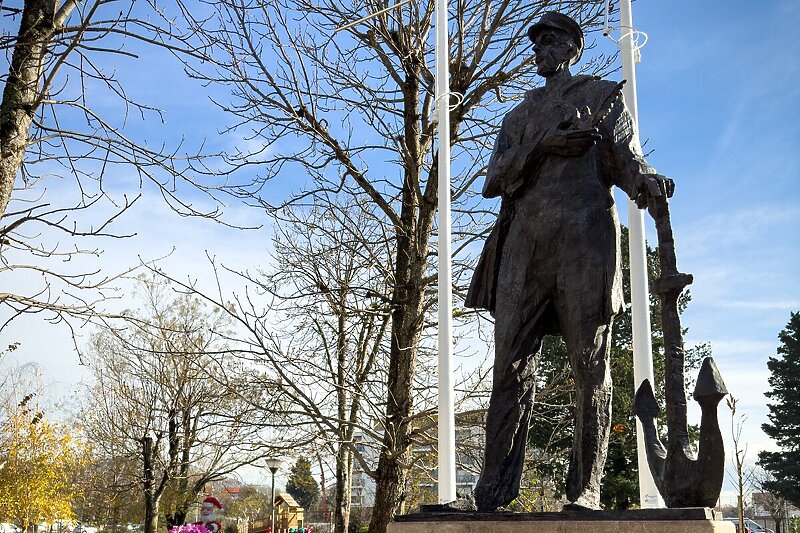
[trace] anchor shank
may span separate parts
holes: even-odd
[[[649,203],[649,210],[654,220],[658,238],[661,279],[655,285],[660,292],[661,304],[661,320],[664,339],[665,361],[665,384],[668,439],[668,450],[679,448],[688,448],[689,441],[688,434],[687,409],[684,374],[684,346],[678,306],[678,299],[683,288],[692,281],[690,277],[677,271],[675,244],[671,224],[667,197],[663,195],[653,198]]]
[[[681,445],[688,444],[687,397],[685,392],[684,369],[684,354],[683,343],[670,338],[665,328],[664,334],[665,346],[665,385],[668,443],[672,445]],[[666,323],[675,319],[678,315],[676,302],[662,302],[662,320]]]

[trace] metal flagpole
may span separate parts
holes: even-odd
[[[449,91],[449,57],[447,0],[436,0],[436,103],[438,115],[438,230],[438,376],[438,400],[439,406],[438,429],[438,495],[440,503],[448,503],[456,500],[454,398],[453,372],[451,233],[450,147]],[[337,28],[334,33],[348,28],[413,1],[403,0],[398,3]]]
[[[436,27],[436,96],[438,119],[438,323],[438,402],[439,406],[438,429],[438,496],[440,504],[456,501],[454,395],[453,374],[451,237],[450,136],[449,99],[449,57],[447,0],[437,0]]]
[[[649,294],[644,229],[644,212],[638,208],[634,202],[629,200],[628,206],[629,243],[634,371],[634,390],[637,390],[645,378],[654,384],[652,354],[651,327],[649,313]],[[639,143],[638,134],[639,129],[635,71],[634,33],[632,19],[631,0],[620,0],[620,39],[622,58],[623,76],[627,81],[623,89],[624,97],[633,119],[637,145]],[[641,508],[655,508],[664,506],[656,487],[647,462],[642,424],[636,419],[640,502]]]

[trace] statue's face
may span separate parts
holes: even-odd
[[[534,43],[534,59],[537,66],[537,70],[538,74],[544,77],[548,77],[564,69],[568,69],[573,59],[577,54],[577,46],[570,35],[557,29],[545,29],[538,34]]]

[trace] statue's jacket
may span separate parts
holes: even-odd
[[[637,196],[636,183],[640,175],[656,172],[645,162],[632,121],[621,94],[622,84],[590,76],[575,76],[556,93],[539,88],[527,92],[523,101],[504,117],[488,166],[483,195],[488,198],[502,196],[501,206],[497,221],[485,244],[465,300],[468,307],[483,308],[494,312],[498,273],[507,266],[504,262],[532,262],[535,270],[540,262],[543,268],[560,268],[566,261],[585,262],[588,270],[599,271],[573,282],[596,285],[599,281],[602,287],[587,287],[588,290],[604,289],[606,313],[613,315],[620,311],[623,305],[619,246],[619,226],[611,187],[616,184],[632,198]],[[556,155],[543,144],[548,137],[587,127],[596,127],[602,139],[583,154],[571,157]],[[551,297],[543,287],[527,286],[520,290],[542,292],[535,297],[546,299]],[[550,332],[559,333],[556,323]]]

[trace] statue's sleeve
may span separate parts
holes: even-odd
[[[657,171],[647,163],[642,152],[638,138],[635,133],[633,119],[624,102],[624,97],[616,99],[608,115],[601,123],[601,134],[604,139],[610,139],[610,181],[624,191],[631,199],[635,199],[637,195],[636,185],[638,177],[643,174],[651,174]]]
[[[514,155],[510,145],[506,130],[506,120],[504,120],[496,138],[493,150],[487,168],[486,178],[482,192],[482,195],[487,198],[491,198],[501,196],[505,189],[505,183],[509,178],[507,175]]]
[[[499,196],[510,197],[524,184],[525,178],[526,166],[530,160],[534,159],[537,152],[535,148],[537,143],[523,144],[512,142],[509,136],[507,123],[509,120],[508,116],[504,120],[496,139],[494,148],[487,167],[487,174],[482,193],[484,197],[491,198]]]

